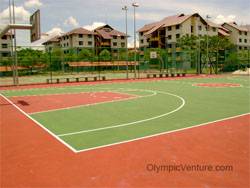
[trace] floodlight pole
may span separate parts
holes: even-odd
[[[209,15],[206,15],[207,23],[207,30],[206,43],[207,47],[206,45],[207,51],[206,49],[207,52],[206,57],[207,55],[206,59],[206,63],[207,73],[207,75],[209,71],[208,64],[209,59],[208,54],[209,56],[208,47],[209,46],[208,39],[208,26],[209,28],[208,19],[210,18]]]
[[[135,11],[136,7],[139,7],[139,4],[135,2],[133,3],[132,4],[133,8],[134,6],[134,74],[135,80],[137,76],[136,75],[136,61],[137,63],[136,54],[137,50],[136,45],[136,12]]]
[[[13,53],[14,49],[12,48],[14,48],[13,41],[13,35],[12,30],[10,30],[11,36],[10,34],[11,46],[11,56],[13,59]],[[14,60],[12,59],[13,60],[12,64],[12,68],[13,84],[16,85],[15,82],[16,84],[15,71]],[[11,0],[9,0],[9,24],[12,24],[12,15],[11,4]]]
[[[15,85],[19,85],[18,74],[18,69],[17,54],[17,49],[16,34],[16,29],[14,29],[14,54],[15,70]],[[15,24],[15,7],[14,0],[12,0],[13,16],[13,24]]]
[[[126,78],[128,79],[129,78],[128,69],[128,38],[127,40],[128,36],[127,21],[127,13],[128,9],[127,6],[125,6],[121,9],[125,11],[125,19],[126,33]]]

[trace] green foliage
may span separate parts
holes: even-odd
[[[30,48],[25,48],[27,49],[22,49],[17,52],[18,62],[19,65],[21,66],[32,67],[38,65],[46,64],[46,57],[44,53],[43,52],[39,50],[35,50]]]
[[[99,59],[103,61],[110,61],[111,59],[111,53],[106,49],[105,49],[101,51],[99,55]]]

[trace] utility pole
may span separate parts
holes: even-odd
[[[125,6],[121,9],[125,11],[125,20],[126,34],[126,78],[128,79],[129,78],[128,67],[128,38],[127,40],[128,36],[127,19],[127,13],[128,9],[127,6]]]

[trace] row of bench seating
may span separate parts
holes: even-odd
[[[147,73],[147,78],[156,78],[171,77],[177,77],[175,76],[180,77],[180,76],[185,77],[186,75],[186,73],[175,73],[177,74],[173,73],[169,74],[170,73],[149,73],[148,75]]]
[[[48,79],[46,80],[48,84],[51,83],[66,83],[75,82],[79,82],[86,81],[84,82],[93,81],[98,81],[98,76],[87,76],[83,77],[72,77],[60,78],[56,78]],[[101,80],[105,81],[106,79],[106,77],[105,76],[101,76],[99,80]]]

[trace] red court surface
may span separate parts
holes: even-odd
[[[115,101],[128,99],[133,98],[137,97],[136,96],[123,93],[107,92],[88,92],[84,93],[80,93],[60,94],[44,95],[30,96],[10,97],[11,101],[27,113],[31,113],[42,112],[52,110],[62,109],[67,108],[79,106],[95,104],[107,102],[111,102]]]
[[[107,187],[172,187],[186,188],[207,187],[222,187],[249,188],[249,157],[250,115],[247,115],[214,123],[203,126],[150,138],[104,148],[78,153],[73,152],[59,142],[16,109],[4,99],[0,96],[1,114],[1,183],[1,187],[102,187],[105,185]],[[233,165],[233,171],[193,172],[155,172],[147,170],[148,164],[164,165],[184,164]]]
[[[194,84],[194,86],[207,87],[224,88],[225,87],[241,87],[241,84],[229,83],[197,83],[199,84]]]

